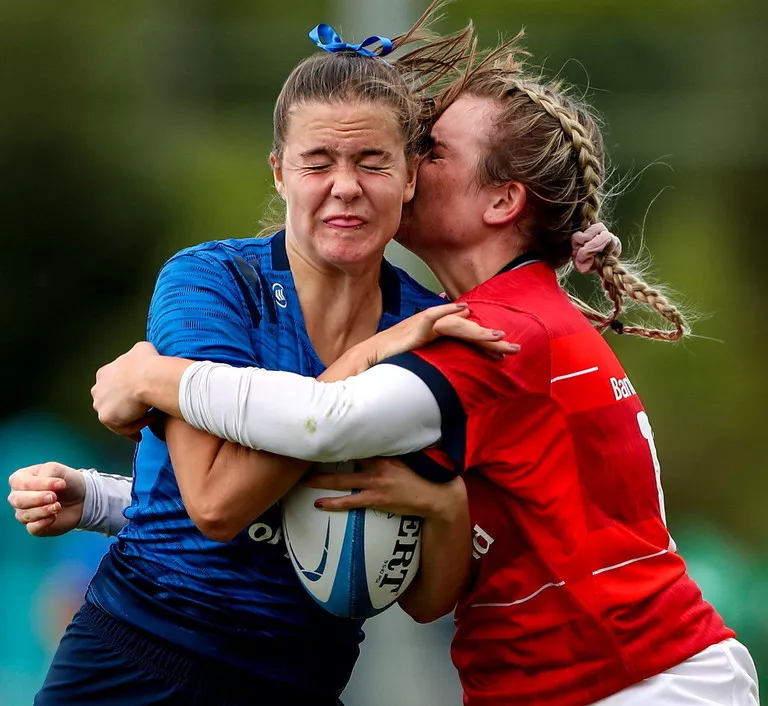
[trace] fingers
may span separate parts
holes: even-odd
[[[365,490],[358,493],[343,496],[320,498],[315,501],[314,506],[318,509],[326,511],[343,511],[368,507],[373,507],[383,502],[381,497],[373,491]]]
[[[374,477],[372,473],[355,472],[357,473],[336,473],[332,474],[320,473],[315,474],[308,477],[304,484],[309,487],[330,490],[346,491],[351,490],[361,490],[370,487],[375,484]]]
[[[142,438],[141,430],[155,420],[152,418],[146,416],[130,424],[116,426],[106,425],[112,432],[130,439],[138,443]]]
[[[26,530],[30,535],[38,537],[44,537],[48,536],[48,530],[54,523],[56,519],[56,516],[52,516],[26,524]]]
[[[12,490],[27,491],[60,491],[66,487],[65,475],[69,468],[60,464],[52,462],[40,464],[16,470],[9,478],[9,484]]]
[[[482,326],[476,322],[457,316],[447,316],[434,323],[434,332],[443,336],[449,336],[473,341],[492,340],[498,340],[504,337],[505,333],[502,331],[489,329]]]
[[[16,510],[15,517],[17,521],[25,525],[34,522],[51,518],[55,519],[56,514],[62,509],[60,503],[56,502],[52,504],[24,510]]]
[[[489,352],[502,357],[506,355],[515,354],[519,353],[521,349],[521,345],[501,340],[503,341],[480,341],[475,344],[481,348]]]
[[[44,491],[20,491],[14,490],[9,495],[7,499],[9,504],[16,510],[26,510],[28,509],[42,507],[56,503],[57,497],[54,492]]]
[[[448,336],[476,344],[485,349],[501,355],[518,353],[521,349],[518,344],[503,340],[506,334],[502,331],[487,329],[476,322],[453,316],[448,316],[435,323],[434,328],[435,332],[442,336]]]
[[[431,307],[423,312],[422,312],[427,321],[434,323],[447,315],[469,316],[468,306],[466,303],[462,303],[450,302],[452,303]]]

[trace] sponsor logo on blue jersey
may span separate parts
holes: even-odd
[[[283,285],[279,283],[272,284],[272,289],[276,303],[282,308],[287,308],[287,300],[284,289]]]

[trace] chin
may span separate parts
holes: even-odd
[[[373,242],[360,242],[353,239],[338,239],[324,246],[322,253],[324,259],[335,266],[343,268],[366,264],[382,258],[385,245]]]

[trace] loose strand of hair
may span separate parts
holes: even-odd
[[[596,272],[607,291],[615,292],[615,296],[619,297],[623,303],[624,297],[650,308],[673,325],[674,329],[657,329],[638,326],[624,326],[623,332],[660,340],[671,341],[679,340],[691,332],[682,312],[661,291],[648,285],[638,274],[633,272],[614,256],[609,254],[600,254],[595,259]],[[613,320],[615,321],[620,312],[615,310]]]

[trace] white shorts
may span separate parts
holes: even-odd
[[[756,670],[748,650],[736,639],[729,639],[706,649],[682,663],[660,674],[637,683],[593,705],[598,706],[693,706],[706,704],[710,706],[759,706],[759,696]]]

